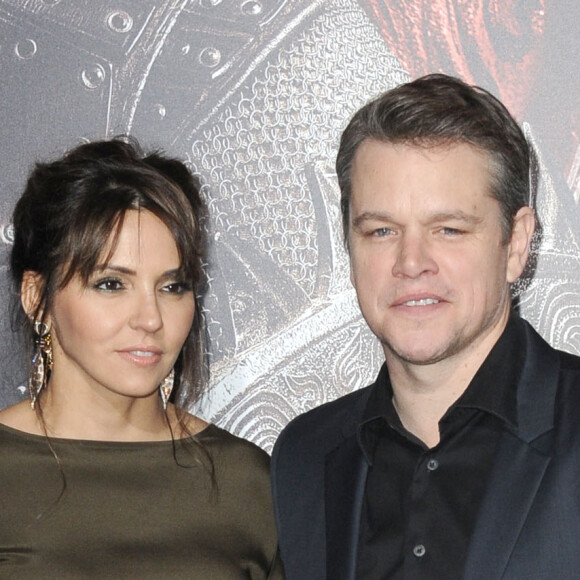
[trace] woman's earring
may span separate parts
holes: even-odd
[[[174,371],[173,368],[163,381],[159,387],[163,406],[164,411],[167,407],[167,404],[171,395],[174,385]]]
[[[35,348],[32,360],[32,366],[29,378],[28,385],[31,401],[31,407],[33,410],[41,392],[45,388],[53,366],[53,359],[50,330],[50,326],[43,322],[34,321],[34,338]]]

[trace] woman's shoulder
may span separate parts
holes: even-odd
[[[248,512],[254,514],[258,521],[267,521],[271,516],[271,508],[270,459],[268,454],[262,449],[253,443],[232,434],[227,431],[212,424],[199,434],[199,439],[211,456],[221,507],[228,506],[229,510],[242,520],[248,517]]]
[[[37,418],[30,405],[30,401],[25,400],[0,410],[0,424],[13,430],[27,434],[34,435],[42,435],[42,432],[39,428]]]
[[[193,436],[199,442],[203,443],[207,448],[211,448],[222,453],[242,453],[246,455],[269,458],[268,454],[255,444],[247,440],[235,435],[213,423],[210,423],[199,417],[183,410],[177,410],[180,415],[176,414],[174,420],[175,424],[174,431],[180,434],[186,438]],[[179,431],[175,430],[184,427]]]
[[[261,467],[269,471],[269,465],[270,457],[266,452],[257,445],[247,440],[233,434],[214,424],[210,424],[196,436],[209,450],[215,460],[231,462],[247,466]]]

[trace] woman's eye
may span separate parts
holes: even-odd
[[[94,284],[94,288],[98,289],[103,291],[110,292],[121,290],[123,286],[120,280],[116,279],[106,279],[98,281]]]
[[[172,282],[172,283],[165,285],[162,290],[165,292],[172,294],[181,295],[192,290],[191,285],[185,282]]]

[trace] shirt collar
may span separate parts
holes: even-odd
[[[445,414],[441,421],[450,421],[458,409],[477,409],[494,415],[506,424],[511,429],[516,430],[518,422],[517,413],[517,384],[525,359],[525,344],[517,315],[512,314],[502,334],[464,392]],[[386,422],[392,429],[400,431],[404,429],[394,408],[392,400],[393,392],[386,364],[384,364],[376,382],[376,387],[368,401],[358,431],[359,444],[367,460],[371,465],[382,424]]]
[[[525,340],[520,331],[518,316],[512,315],[509,320],[504,331],[476,373],[469,386],[456,402],[450,408],[444,418],[448,416],[456,408],[470,408],[482,410],[496,416],[512,429],[517,429],[518,422],[517,413],[517,384],[522,371],[525,360]]]

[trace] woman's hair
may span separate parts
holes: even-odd
[[[14,241],[11,256],[11,271],[18,294],[25,272],[31,271],[41,275],[42,289],[33,320],[23,317],[32,344],[32,322],[42,319],[50,310],[55,294],[77,276],[87,285],[92,273],[110,259],[114,251],[126,212],[130,210],[147,210],[160,219],[172,233],[180,259],[180,274],[192,287],[195,299],[194,322],[175,365],[175,387],[171,398],[185,408],[197,398],[206,381],[205,346],[205,332],[200,305],[200,295],[204,289],[205,230],[203,222],[206,216],[206,209],[199,192],[199,183],[181,161],[156,152],[145,154],[135,140],[117,138],[80,145],[55,162],[36,164],[13,213]],[[108,248],[108,255],[103,256],[103,248]]]

